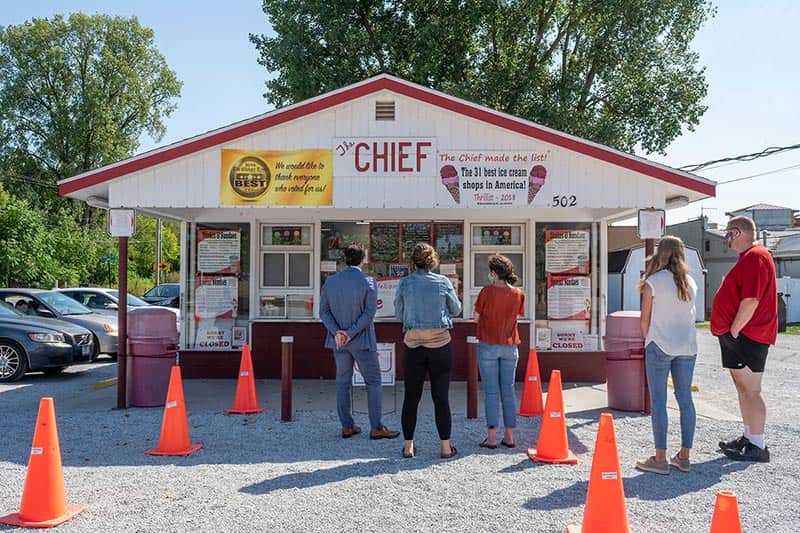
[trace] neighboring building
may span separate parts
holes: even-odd
[[[638,285],[645,263],[644,247],[640,245],[629,250],[622,250],[609,253],[608,260],[608,313],[623,310],[640,310],[640,296]],[[705,318],[707,308],[710,313],[710,307],[706,307],[706,271],[699,251],[687,245],[686,250],[686,261],[690,276],[694,279],[698,289],[696,297],[696,320],[701,323]]]
[[[740,209],[726,213],[728,217],[741,216],[749,216],[755,223],[758,231],[767,230],[784,230],[793,226],[794,222],[794,213],[792,209],[768,204],[756,204]]]

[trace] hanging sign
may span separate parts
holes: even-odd
[[[590,270],[589,256],[590,244],[590,232],[586,230],[545,230],[545,269],[546,273],[569,274],[588,274]]]
[[[455,204],[471,207],[516,206],[526,206],[532,203],[545,183],[548,171],[547,162],[549,151],[540,152],[535,151],[447,151],[438,153],[438,173],[442,186],[449,194]]]
[[[662,209],[640,209],[638,212],[638,218],[637,233],[640,239],[659,239],[664,236],[665,228],[665,211]]]
[[[131,237],[135,231],[135,211],[132,209],[109,209],[108,214],[108,232],[111,237]]]
[[[205,274],[240,273],[240,264],[241,234],[240,230],[199,229],[197,239],[198,243],[197,260],[198,264],[197,271]]]
[[[220,196],[220,206],[325,206],[332,205],[332,154],[330,150],[320,149],[285,151],[254,151],[223,149],[221,155]]]

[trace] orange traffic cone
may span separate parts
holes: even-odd
[[[250,414],[263,412],[265,408],[260,408],[258,404],[251,355],[249,345],[245,344],[243,347],[235,398],[234,404],[231,409],[226,410],[226,414]]]
[[[534,416],[539,416],[543,414],[543,409],[542,392],[539,367],[536,349],[531,348],[529,352],[529,355],[518,415],[527,417]]]
[[[629,531],[625,504],[622,478],[620,469],[612,415],[608,413],[601,413],[593,458],[583,518],[582,526],[567,526],[567,533],[604,533],[608,532],[625,533]]]
[[[731,491],[720,491],[717,494],[715,507],[712,518],[710,533],[742,533],[742,529],[739,514],[737,496]]]
[[[84,510],[83,505],[66,505],[65,489],[54,407],[53,398],[46,397],[41,399],[31,450],[30,458],[21,501],[19,512],[0,518],[0,523],[18,527],[47,528],[54,527],[72,519],[76,515]]]
[[[559,464],[577,464],[577,458],[568,448],[566,426],[564,414],[560,370],[553,370],[550,378],[547,397],[543,414],[539,436],[536,449],[528,449],[528,457],[535,461]]]
[[[171,368],[170,378],[158,447],[145,451],[149,455],[172,456],[187,456],[202,448],[203,444],[191,444],[182,385],[180,367],[176,365]]]

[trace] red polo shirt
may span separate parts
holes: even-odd
[[[729,332],[742,300],[748,298],[757,298],[759,303],[752,317],[742,330],[743,334],[750,339],[765,344],[775,344],[777,337],[777,302],[776,271],[773,259],[767,249],[762,244],[756,244],[740,254],[738,260],[725,277],[714,298],[711,317],[711,331],[713,335],[720,336]]]

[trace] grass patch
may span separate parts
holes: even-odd
[[[697,323],[696,324],[696,329],[707,330],[711,327],[710,326],[709,322],[699,322]]]

